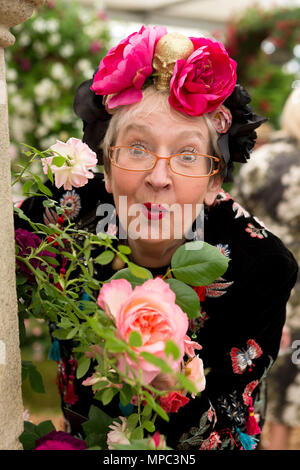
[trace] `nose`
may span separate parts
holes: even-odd
[[[150,186],[157,191],[161,189],[168,189],[171,185],[172,180],[171,179],[171,171],[170,167],[169,162],[166,158],[163,158],[158,160],[154,168],[148,172],[145,177],[145,182],[147,186]]]

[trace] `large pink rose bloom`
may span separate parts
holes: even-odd
[[[146,28],[143,25],[139,32],[135,32],[123,40],[116,46],[112,48],[100,63],[99,69],[95,76],[91,90],[100,95],[115,95],[108,100],[108,108],[114,108],[121,105],[126,105],[136,103],[142,99],[142,87],[147,77],[152,74],[152,61],[156,44],[161,37],[168,32],[164,27],[156,26],[150,26]]]
[[[66,143],[57,140],[55,144],[49,148],[54,152],[54,156],[43,158],[42,159],[43,170],[46,175],[49,167],[54,175],[56,188],[63,186],[65,190],[70,190],[74,187],[78,188],[83,186],[88,183],[88,179],[92,179],[95,175],[89,170],[97,166],[97,155],[88,146],[79,139],[70,137]],[[66,158],[66,162],[61,166],[56,166],[53,162],[53,158],[60,155]]]
[[[169,102],[171,106],[181,112],[194,116],[199,116],[213,111],[224,102],[227,97],[231,94],[235,86],[237,78],[236,73],[236,62],[230,58],[222,43],[205,38],[190,38],[194,45],[194,52],[185,60],[181,59],[176,62],[170,84],[170,93]]]
[[[126,355],[121,356],[118,361],[118,366],[122,373],[126,373],[126,368],[134,371],[138,376],[141,371],[143,380],[147,385],[160,373],[160,369],[142,358],[138,353],[148,352],[160,358],[166,359],[164,351],[167,340],[172,340],[178,347],[180,351],[180,356],[178,360],[168,357],[168,361],[174,370],[178,370],[184,354],[184,343],[188,326],[188,317],[175,302],[175,293],[170,289],[169,285],[160,278],[147,280],[143,285],[132,288],[130,283],[126,279],[114,280],[102,286],[98,299],[99,306],[105,310],[108,315],[114,318],[119,335],[123,340],[128,341],[132,331],[138,332],[142,339],[142,346],[133,348],[139,358],[138,364]]]

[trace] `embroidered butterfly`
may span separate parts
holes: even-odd
[[[252,370],[253,360],[259,358],[262,354],[262,350],[258,344],[252,339],[247,340],[247,351],[241,350],[235,347],[231,349],[230,354],[234,373],[239,374],[243,374],[248,366],[250,373]]]

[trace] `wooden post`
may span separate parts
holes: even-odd
[[[19,345],[19,334],[15,274],[13,207],[11,191],[11,182],[9,148],[8,114],[5,67],[4,49],[14,44],[15,40],[14,36],[10,33],[9,28],[23,22],[32,16],[34,10],[40,6],[46,0],[0,0],[0,221],[0,350],[0,450],[15,450],[23,449],[18,439],[23,430],[23,409],[21,385],[21,357]]]

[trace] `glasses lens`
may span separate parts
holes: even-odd
[[[209,176],[213,171],[214,167],[214,163],[213,159],[203,155],[189,154],[184,154],[180,155],[177,155],[171,158],[171,166],[174,171],[183,175],[192,176]]]
[[[112,150],[112,157],[115,164],[122,168],[132,170],[145,170],[149,169],[153,167],[155,163],[155,157],[143,149],[138,147],[118,147]]]

